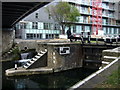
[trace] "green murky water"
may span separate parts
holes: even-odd
[[[62,89],[66,89],[72,86],[78,82],[79,81],[83,79],[92,73],[96,71],[97,70],[83,69],[84,68],[74,69],[70,70],[57,73],[50,74],[46,75],[37,75],[23,76],[7,77],[5,75],[5,71],[6,69],[14,67],[14,64],[11,62],[3,62],[2,65],[2,87],[3,89],[20,90],[26,90],[37,89],[41,90],[53,88]]]

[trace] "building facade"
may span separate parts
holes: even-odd
[[[60,33],[60,26],[54,21],[50,15],[50,14],[47,13],[46,8],[47,6],[57,4],[58,1],[64,1],[69,2],[69,4],[76,6],[79,11],[81,15],[82,16],[78,17],[79,21],[77,22],[73,22],[74,24],[75,25],[71,26],[71,31],[72,33],[81,34],[82,31],[86,32],[87,31],[91,32],[92,35],[92,0],[55,0],[49,4],[39,9],[25,18],[20,22],[16,25],[17,29],[16,36],[17,38],[28,39],[46,39],[58,37]],[[119,9],[120,5],[120,2],[116,1],[108,0],[102,0],[102,29],[104,33],[105,36],[114,37],[118,36],[120,33],[120,13]],[[68,28],[66,28],[65,33],[67,29]]]

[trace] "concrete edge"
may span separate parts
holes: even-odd
[[[31,69],[20,69],[16,70],[13,68],[9,69],[8,68],[5,72],[5,75],[8,76],[16,76],[23,75],[27,75],[40,74],[46,74],[53,73],[53,69],[51,68],[47,69],[43,68],[39,69],[41,68]]]
[[[120,58],[119,56],[118,58],[113,61],[112,62],[101,69],[90,75],[86,78],[81,81],[80,81],[68,89],[69,90],[71,90],[81,88],[92,88],[99,83],[105,80],[107,77],[108,76],[112,73],[112,71],[116,70],[118,67],[119,62]]]

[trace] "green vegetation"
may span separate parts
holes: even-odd
[[[67,24],[67,22],[71,22],[69,23],[73,22],[77,22],[78,20],[77,16],[78,18],[80,15],[79,11],[78,10],[75,6],[71,5],[67,2],[59,2],[55,5],[52,5],[47,7],[46,9],[50,16],[61,26],[62,30],[62,34],[66,33],[64,31],[66,27],[69,27],[73,24]]]
[[[20,58],[20,52],[18,47],[12,51],[13,56],[12,59],[13,60],[19,60]]]
[[[108,78],[109,79],[105,81],[97,86],[96,88],[102,89],[103,90],[107,90],[104,88],[120,88],[120,65],[118,69],[119,70],[114,71]]]

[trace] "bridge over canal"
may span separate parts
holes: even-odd
[[[22,0],[22,3],[21,0],[1,0],[1,5],[2,11],[1,9],[2,14],[1,12],[2,16],[1,14],[2,18],[0,20],[2,20],[2,30],[0,30],[1,31],[0,34],[2,35],[0,35],[2,39],[0,45],[0,49],[1,49],[0,51],[4,51],[3,52],[9,49],[9,47],[10,49],[13,43],[14,34],[13,30],[15,30],[14,25],[28,15],[38,9],[49,3],[53,1],[54,0],[33,0],[35,1],[31,0]]]

